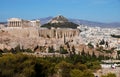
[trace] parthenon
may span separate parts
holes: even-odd
[[[16,18],[12,18],[8,19],[8,27],[22,27],[22,19]]]
[[[31,20],[25,20],[18,18],[12,18],[8,19],[8,27],[31,27],[40,26],[40,21],[39,20],[35,20],[29,21]]]

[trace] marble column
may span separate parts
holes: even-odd
[[[16,25],[18,28],[18,22],[17,20]]]
[[[11,22],[11,28],[13,26],[13,22]]]
[[[15,28],[15,21],[13,23]]]
[[[14,28],[14,22],[12,22],[13,26]]]
[[[15,28],[16,26],[16,20],[15,22]]]
[[[12,26],[12,22],[9,23],[11,23],[10,26],[11,27]]]
[[[19,26],[19,20],[18,22],[18,28]]]
[[[20,22],[18,22],[18,26],[20,27]]]
[[[19,20],[18,22],[18,28],[19,26]]]
[[[17,20],[16,25],[18,28],[18,22]]]
[[[17,27],[17,21],[15,21],[15,27]]]
[[[11,27],[12,23],[11,21],[9,27]]]
[[[12,28],[14,25],[13,20],[12,22]]]
[[[18,26],[20,27],[20,22],[18,22]]]
[[[11,28],[13,26],[13,22],[11,22]]]
[[[10,28],[12,26],[12,22],[10,22]]]
[[[18,22],[17,20],[16,25],[18,28]]]
[[[14,27],[14,24],[12,20],[12,27]]]
[[[15,27],[17,27],[17,22],[15,20]]]

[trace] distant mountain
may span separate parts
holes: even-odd
[[[47,21],[48,23],[43,24],[41,27],[45,27],[50,29],[50,28],[54,27],[55,28],[71,28],[76,29],[78,27],[76,26],[80,26],[79,25],[69,21],[68,19],[61,15],[56,17],[55,17]]]
[[[109,28],[113,28],[120,27],[120,22],[112,23],[107,23],[97,22],[84,20],[78,19],[69,19],[70,21],[76,23],[77,24],[81,24],[92,27],[96,27]]]
[[[0,24],[7,24],[7,22],[0,22]]]
[[[5,27],[7,27],[7,22],[0,22],[0,26],[1,24]]]
[[[41,18],[39,19],[41,24],[42,24],[42,25],[47,23],[54,17],[51,16],[43,18]]]
[[[113,28],[120,27],[120,22],[107,23],[97,22],[85,20],[77,19],[73,19],[69,18],[68,20],[71,22],[75,23],[79,25],[80,24],[92,27],[96,27],[109,28]],[[50,17],[42,18],[40,18],[41,24],[45,24],[49,22],[53,17],[51,15]]]

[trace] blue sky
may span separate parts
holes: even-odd
[[[76,18],[80,19],[93,21],[106,22],[120,22],[120,0],[1,0],[0,3],[0,21],[5,21],[9,18],[13,17],[17,17],[25,19],[34,19],[41,18],[45,17],[50,16],[64,15],[65,17],[72,18]]]

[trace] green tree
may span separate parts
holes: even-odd
[[[97,58],[94,51],[92,53],[92,59],[95,60]]]
[[[14,48],[15,52],[20,52],[21,51],[20,46],[21,45],[18,45]]]
[[[2,56],[3,51],[0,49],[0,56]]]
[[[85,55],[85,52],[83,48],[81,54],[81,55]]]
[[[75,68],[80,70],[83,71],[87,69],[87,66],[85,64],[77,63],[75,66]]]
[[[73,77],[83,77],[83,74],[85,74],[81,71],[77,69],[74,69],[70,71],[70,76]]]
[[[73,65],[64,61],[62,61],[56,65],[56,69],[57,69],[59,75],[62,75],[62,77],[70,77],[70,70],[72,69]]]
[[[4,48],[3,51],[3,53],[6,53],[10,51],[6,48]]]
[[[73,54],[75,54],[75,48],[73,44],[72,49]]]
[[[55,51],[53,47],[53,46],[49,47],[48,48],[48,52],[50,53],[54,53]]]
[[[104,39],[102,39],[99,44],[102,45],[106,44],[105,43]]]
[[[32,56],[29,56],[21,54],[9,54],[5,55],[1,57],[0,58],[0,77],[48,77],[50,75],[51,71],[51,70],[48,68],[52,66],[50,64],[49,62],[42,59],[38,59]]]
[[[65,47],[60,46],[60,54],[67,54],[68,53],[66,49],[63,48]]]
[[[36,73],[35,77],[47,77],[52,74],[50,74],[51,72],[51,70],[49,68],[51,67],[50,62],[49,62],[46,60],[44,60],[39,58],[35,60],[37,61],[36,62],[34,66],[35,72]]]
[[[95,77],[91,70],[84,70],[86,71],[82,71],[84,72],[83,77]]]
[[[38,44],[36,47],[35,45],[34,51],[35,51],[39,48]]]
[[[118,59],[120,59],[120,50],[118,50],[117,53]]]
[[[24,48],[24,52],[34,53],[33,52],[30,48],[29,48],[25,49]]]
[[[94,47],[91,42],[89,43],[88,44],[89,49],[90,48],[94,48]]]
[[[107,75],[103,75],[100,77],[116,77],[116,75],[112,73],[108,73]]]
[[[87,62],[86,64],[88,69],[95,70],[93,71],[100,69],[101,69],[100,62],[96,61],[92,62],[94,61],[90,62]]]
[[[73,69],[73,71],[72,69],[70,73],[71,77],[95,77],[93,73],[89,70],[87,70],[83,71],[83,72],[77,69]]]

